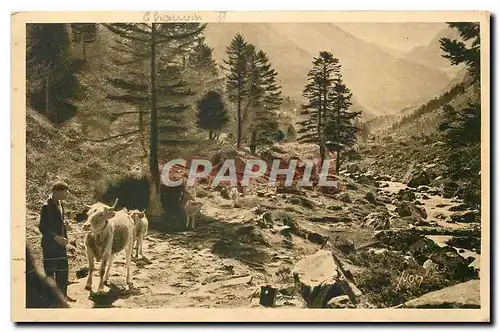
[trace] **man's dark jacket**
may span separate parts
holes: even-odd
[[[58,244],[54,239],[56,235],[62,236],[67,239],[67,231],[64,222],[64,210],[61,203],[62,212],[58,207],[54,199],[51,196],[42,207],[41,211],[39,229],[42,235],[42,246],[45,258],[48,256],[57,257],[66,256],[66,248]]]

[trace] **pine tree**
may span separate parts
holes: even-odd
[[[448,23],[449,27],[458,30],[463,41],[451,40],[448,38],[443,38],[440,40],[441,48],[444,52],[443,57],[449,59],[452,65],[457,65],[463,63],[467,66],[469,72],[475,81],[479,82],[480,78],[480,27],[479,23],[468,22],[464,23],[454,22],[456,23]],[[470,41],[470,48],[464,43]]]
[[[202,99],[198,101],[197,105],[198,111],[198,126],[203,129],[209,130],[209,139],[211,140],[217,138],[218,136],[216,132],[220,132],[224,125],[226,125],[229,119],[224,103],[220,94],[214,91],[209,91],[204,95]]]
[[[186,98],[192,95],[189,84],[182,77],[185,54],[200,37],[206,25],[194,24],[161,24],[155,23],[149,24],[139,23],[135,24],[123,23],[104,25],[117,36],[116,44],[114,48],[120,55],[113,59],[114,65],[122,70],[113,70],[109,80],[111,84],[117,91],[108,95],[108,98],[133,105],[138,111],[126,112],[122,114],[139,113],[139,129],[128,134],[142,133],[142,114],[150,113],[149,140],[149,164],[155,190],[159,191],[160,177],[158,161],[158,144],[176,145],[186,143],[180,136],[185,130],[182,121],[183,112],[190,107],[185,102]]]
[[[309,102],[301,107],[305,110],[301,113],[307,116],[306,120],[299,123],[300,128],[298,132],[299,136],[299,141],[309,143],[314,143],[318,145],[320,149],[321,160],[324,160],[326,156],[326,150],[324,132],[325,124],[325,118],[333,109],[335,95],[334,86],[334,82],[340,71],[339,59],[333,57],[331,52],[321,51],[319,55],[313,59],[313,66],[307,75],[308,82],[304,90],[303,95]]]
[[[236,140],[237,148],[240,148],[242,140],[243,122],[243,116],[242,112],[243,102],[247,94],[248,84],[247,64],[248,56],[248,45],[247,43],[241,34],[237,34],[233,39],[227,49],[228,60],[224,60],[226,75],[226,87],[229,101],[230,101],[236,104],[236,126],[237,124]]]
[[[82,48],[82,55],[83,61],[86,61],[86,48],[87,44],[94,42],[97,38],[98,24],[92,23],[72,23],[71,28],[74,41],[78,41]]]
[[[39,110],[44,109],[44,114],[53,121],[60,122],[67,120],[76,114],[76,107],[73,102],[78,99],[83,92],[76,75],[79,70],[70,54],[70,42],[67,24],[51,24],[27,24],[27,51],[26,58],[27,80],[27,95],[28,101],[34,108]]]
[[[473,80],[473,88],[478,94],[461,109],[456,109],[448,104],[443,107],[444,114],[443,121],[439,127],[444,136],[448,153],[447,168],[446,175],[455,180],[465,181],[464,189],[462,196],[465,200],[473,203],[480,204],[481,198],[481,178],[480,174],[481,166],[481,112],[480,89],[480,40],[478,23],[449,23],[450,28],[458,29],[462,40],[452,40],[445,38],[441,39],[441,48],[446,53],[442,56],[448,59],[453,66],[464,62]],[[471,47],[465,45],[466,41],[471,41]],[[461,89],[455,89],[460,94]],[[450,90],[450,96],[453,95]]]
[[[257,65],[257,69],[259,73],[259,80],[261,96],[260,107],[256,108],[253,115],[253,122],[257,133],[256,138],[257,144],[267,144],[271,142],[271,137],[277,133],[279,126],[276,111],[280,109],[283,100],[281,96],[281,87],[277,85],[276,79],[277,73],[272,67],[266,54],[261,50],[256,55]]]
[[[334,84],[334,94],[333,109],[325,118],[326,123],[325,128],[325,145],[328,151],[332,152],[336,152],[336,171],[340,170],[341,160],[341,152],[346,150],[355,144],[357,137],[358,129],[354,122],[360,115],[362,111],[350,111],[352,94],[350,90],[342,81],[341,73],[339,73]]]

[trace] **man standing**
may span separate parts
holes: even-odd
[[[66,199],[67,195],[68,185],[60,181],[56,181],[52,187],[52,194],[42,207],[41,211],[39,229],[42,234],[42,240],[43,262],[45,274],[55,280],[58,287],[66,298],[67,301],[76,302],[67,296],[67,288],[69,272],[69,266],[66,248],[68,241],[66,226],[64,222],[64,209],[62,201]]]

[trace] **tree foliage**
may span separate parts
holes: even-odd
[[[27,24],[27,51],[26,58],[27,80],[27,101],[34,108],[43,113],[54,122],[62,122],[68,120],[76,114],[76,107],[75,102],[83,95],[83,90],[76,76],[80,69],[78,65],[70,55],[70,38],[67,24]]]
[[[479,23],[469,22],[454,22],[448,24],[450,28],[457,29],[462,39],[463,40],[452,40],[448,38],[442,38],[440,41],[442,51],[444,52],[443,57],[449,59],[452,65],[464,64],[466,65],[471,76],[478,82],[480,78],[480,27]]]
[[[226,125],[229,119],[227,110],[222,99],[222,97],[218,92],[212,91],[208,91],[197,103],[198,114],[197,112],[198,120],[197,124],[201,128],[209,131],[209,139],[214,139],[218,136],[216,132],[220,132],[222,128]]]
[[[481,182],[481,103],[479,94],[473,100],[469,101],[465,107],[457,109],[449,105],[443,106],[444,114],[443,121],[438,127],[443,134],[447,149],[449,153],[447,164],[447,175],[453,179],[466,182],[461,196],[468,201],[480,204]],[[444,57],[450,60],[451,64],[465,63],[473,79],[473,88],[479,91],[480,81],[480,48],[479,23],[449,23],[450,28],[458,29],[462,40],[451,40],[444,38],[441,41],[442,48],[445,52]],[[470,41],[470,46],[466,46],[466,41]]]
[[[303,142],[315,143],[319,146],[322,159],[325,159],[327,151],[333,151],[337,152],[337,169],[340,161],[340,152],[353,145],[356,140],[357,129],[354,124],[354,120],[359,117],[361,111],[350,111],[352,94],[342,80],[341,67],[338,59],[333,56],[331,52],[321,51],[319,55],[313,59],[313,66],[308,73],[308,83],[305,88],[303,94],[309,102],[302,106],[304,110],[303,114],[307,115],[307,119],[299,123],[301,127],[298,133],[300,134],[299,140]]]

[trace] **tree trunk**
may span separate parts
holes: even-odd
[[[149,165],[155,192],[158,193],[160,186],[160,177],[157,152],[158,154],[158,131],[157,116],[156,93],[156,69],[155,65],[156,59],[156,49],[155,44],[156,24],[152,22],[151,33],[151,44],[150,67],[150,92],[151,108],[150,131],[150,156]]]
[[[337,150],[336,161],[335,174],[338,174],[339,173],[340,165],[341,164],[340,161],[340,150]]]
[[[146,146],[144,130],[143,125],[144,120],[143,119],[143,113],[141,110],[139,113],[139,124],[138,124],[140,132],[141,138],[141,145],[144,152],[144,156],[147,156],[148,152]]]
[[[239,149],[241,144],[242,131],[241,124],[241,97],[240,92],[241,88],[239,87],[238,86],[237,105],[237,149]]]

